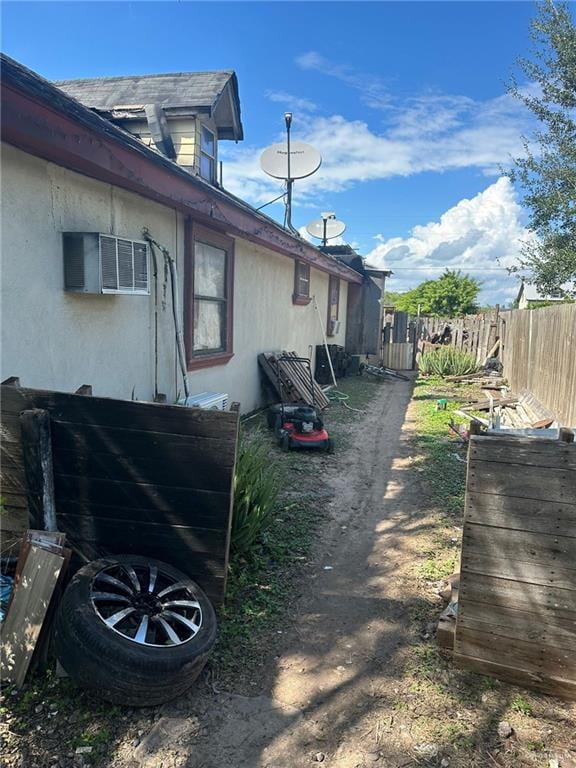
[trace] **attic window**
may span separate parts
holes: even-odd
[[[216,153],[216,143],[215,134],[202,124],[201,129],[200,154],[200,173],[201,177],[213,183],[215,179]]]

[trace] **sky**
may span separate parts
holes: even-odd
[[[532,117],[506,91],[506,84],[517,69],[516,59],[530,53],[529,23],[537,11],[533,2],[242,2],[21,2],[2,3],[2,50],[48,79],[224,69],[234,69],[238,76],[245,140],[239,143],[220,141],[225,187],[258,207],[282,193],[282,184],[263,173],[258,162],[263,149],[283,138],[285,110],[293,111],[293,137],[313,145],[322,154],[323,164],[315,175],[295,183],[293,222],[305,235],[305,225],[325,211],[334,211],[347,227],[343,237],[374,265],[394,271],[387,288],[401,292],[454,267],[481,280],[480,303],[509,305],[518,291],[518,280],[505,270],[516,263],[521,242],[529,238],[521,196],[502,173],[522,150],[522,135],[533,131]],[[281,203],[266,206],[265,212],[282,222],[284,214]],[[535,86],[520,79],[527,91]]]

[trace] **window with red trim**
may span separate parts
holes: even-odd
[[[188,369],[226,363],[233,354],[232,343],[232,318],[234,240],[220,234],[195,225],[189,238],[186,288],[186,348]]]
[[[309,303],[311,299],[310,294],[310,264],[296,260],[295,265],[295,277],[294,284],[293,303],[305,305]]]

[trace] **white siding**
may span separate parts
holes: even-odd
[[[125,398],[151,399],[154,391],[154,296],[95,296],[67,294],[63,291],[62,231],[104,232],[141,240],[143,226],[176,257],[183,286],[183,219],[175,211],[131,193],[85,177],[4,145],[2,156],[2,326],[1,377],[20,376],[23,385],[72,391],[82,384],[93,384],[94,394]],[[234,357],[226,364],[189,373],[191,391],[224,391],[242,403],[242,411],[249,411],[261,404],[257,354],[265,350],[288,349],[307,357],[323,339],[313,302],[306,306],[293,306],[294,262],[290,259],[237,238],[234,295]],[[173,402],[182,391],[182,382],[177,370],[169,286],[164,309],[159,296],[159,389]],[[328,275],[311,268],[311,291],[315,294],[323,327],[327,320]],[[342,279],[340,294],[340,333],[328,342],[345,344],[347,285]],[[164,270],[160,264],[159,283],[163,282]]]

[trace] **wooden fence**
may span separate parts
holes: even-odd
[[[497,339],[500,343],[499,356],[504,368],[504,374],[515,394],[527,389],[545,406],[555,414],[562,426],[576,426],[576,304],[566,304],[531,310],[515,310],[458,318],[420,318],[419,341],[428,341],[436,335],[441,335],[447,324],[452,328],[452,344],[473,354],[482,365]]]
[[[239,418],[238,413],[112,399],[7,386],[1,386],[2,465],[3,531],[13,531],[28,527],[44,528],[43,506],[33,479],[36,469],[27,458],[27,448],[21,415],[36,408],[48,413],[57,529],[65,534],[72,549],[91,560],[109,554],[140,554],[170,563],[198,581],[213,601],[219,603],[224,596],[230,537],[233,483]]]
[[[469,450],[460,581],[454,655],[457,665],[481,674],[487,674],[546,693],[576,699],[576,636],[574,632],[576,611],[576,444],[550,440],[503,436],[472,436]]]

